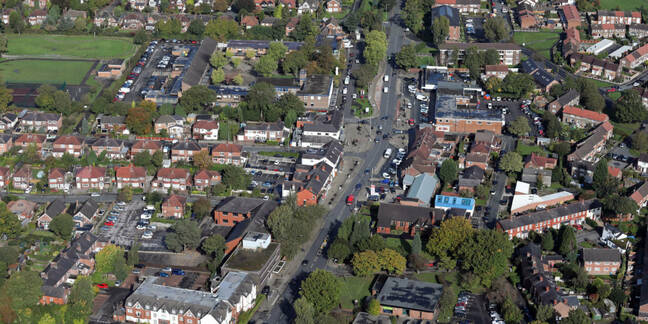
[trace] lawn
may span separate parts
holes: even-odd
[[[625,0],[621,1],[615,0],[600,0],[600,9],[615,10],[618,8],[621,10],[627,11],[636,10],[641,7],[642,4],[645,4],[645,0]]]
[[[353,301],[357,299],[360,303],[363,298],[370,295],[370,288],[373,278],[371,277],[346,277],[340,278],[341,286],[341,292],[340,296],[342,307],[346,309],[353,309],[354,307]]]
[[[608,93],[608,97],[614,101],[616,102],[621,96],[621,92],[617,91],[617,92]]]
[[[22,35],[10,34],[8,37],[8,55],[60,56],[84,58],[126,58],[131,56],[135,52],[136,47],[130,38],[79,36],[49,35]]]
[[[544,150],[539,146],[535,146],[527,145],[521,142],[518,142],[516,149],[517,153],[518,153],[523,156],[526,156],[531,154],[532,153],[537,153],[544,156]]]
[[[601,87],[608,87],[613,85],[614,84],[605,81],[593,79],[589,79],[595,83],[596,85],[596,86],[600,88]]]
[[[560,37],[560,32],[555,32],[547,31],[545,32],[515,32],[513,38],[515,43],[521,44],[538,52],[549,60],[550,56],[549,51],[554,44],[558,41]]]
[[[614,133],[625,137],[630,135],[640,127],[640,123],[622,123],[610,122],[613,124],[614,128]]]
[[[3,80],[7,82],[28,83],[41,83],[79,85],[87,72],[93,64],[93,62],[85,61],[60,61],[38,60],[20,60],[16,61],[9,61],[0,63],[0,73],[3,77]]]

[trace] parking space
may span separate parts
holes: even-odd
[[[490,324],[493,323],[486,309],[486,303],[483,296],[474,294],[464,291],[459,294],[452,321],[454,323]]]
[[[149,224],[149,221],[145,220],[146,224],[142,223],[143,220],[141,216],[144,212],[146,202],[139,200],[134,200],[127,204],[114,204],[112,208],[106,212],[102,220],[102,224],[99,229],[99,236],[104,239],[119,246],[130,246],[136,241],[140,242],[142,250],[167,250],[164,246],[163,241],[168,224]],[[150,232],[150,237],[143,234],[148,231]]]
[[[283,175],[292,173],[294,169],[297,159],[293,157],[285,157],[280,154],[273,156],[260,155],[255,153],[251,153],[249,157],[246,167],[247,170],[259,172],[265,174],[276,174]]]
[[[465,26],[464,30],[465,34],[465,38],[470,41],[474,41],[486,39],[485,38],[483,23],[486,20],[482,17],[478,16],[465,17]]]

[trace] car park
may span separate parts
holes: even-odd
[[[153,237],[153,232],[151,231],[147,231],[142,234],[142,239],[152,239]]]

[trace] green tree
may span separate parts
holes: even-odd
[[[313,229],[315,221],[324,215],[324,210],[319,206],[297,206],[295,199],[290,199],[287,203],[283,204],[274,210],[268,217],[267,224],[274,238],[281,243],[281,251],[283,255],[290,259],[299,251],[301,245],[309,239]],[[299,236],[294,234],[299,232]]]
[[[93,289],[92,282],[88,277],[84,276],[80,276],[74,283],[69,295],[68,302],[71,305],[76,305],[75,309],[77,312],[73,317],[85,320],[92,312],[94,296],[95,296]]]
[[[502,81],[499,77],[492,76],[486,80],[485,86],[488,91],[493,92],[500,92],[501,90]]]
[[[284,74],[292,74],[297,77],[299,70],[303,68],[307,65],[308,61],[307,55],[304,51],[300,50],[298,51],[294,51],[286,55],[285,59],[282,63],[282,70]]]
[[[110,245],[105,246],[102,250],[95,254],[96,271],[102,274],[113,273],[115,260],[120,256],[124,257],[123,256],[123,250],[120,248],[112,244],[108,244]]]
[[[402,69],[406,70],[414,67],[417,65],[416,56],[416,52],[415,48],[413,44],[404,45],[396,56],[395,59],[396,64]]]
[[[449,19],[444,16],[440,16],[432,21],[432,25],[431,27],[432,31],[433,41],[437,46],[441,44],[445,41],[448,36],[449,32]]]
[[[581,97],[580,101],[581,105],[582,105],[588,109],[600,112],[605,106],[605,100],[598,90],[598,87],[594,81],[589,79],[581,78],[576,81],[576,86],[579,87]]]
[[[38,322],[38,324],[56,324],[56,320],[48,313],[45,313],[40,319]]]
[[[263,55],[258,61],[254,68],[256,72],[266,77],[269,77],[277,70],[278,66],[277,60],[272,57],[269,55]]]
[[[14,33],[20,33],[25,30],[25,23],[18,11],[12,11],[9,16],[9,26]]]
[[[238,74],[231,80],[237,85],[243,85],[244,81],[242,76],[240,75],[242,74]]]
[[[11,104],[13,100],[13,90],[9,89],[2,85],[1,87],[0,85],[0,113],[2,113],[6,112],[9,106],[9,104]]]
[[[293,305],[296,317],[295,320],[295,324],[316,324],[315,320],[316,314],[312,303],[308,301],[305,297],[301,297],[297,299]]]
[[[405,24],[412,32],[416,34],[420,32],[425,26],[420,22],[422,22],[426,11],[423,8],[423,4],[421,0],[407,0],[404,8],[402,14],[403,20]]]
[[[186,249],[195,249],[200,244],[201,232],[199,226],[195,221],[184,219],[182,219],[170,227],[171,231],[165,238],[165,243],[168,248],[176,252],[181,252]]]
[[[146,33],[142,28],[135,33],[133,40],[134,44],[140,45],[147,41],[147,35]]]
[[[18,311],[33,307],[37,305],[42,295],[41,288],[42,284],[42,280],[37,272],[29,271],[20,271],[13,274],[6,282],[6,290],[8,295],[11,296],[11,304],[14,310]]]
[[[381,269],[391,274],[402,274],[406,267],[407,259],[393,249],[386,248],[377,252],[379,260]]]
[[[516,152],[508,152],[500,157],[499,164],[499,168],[507,172],[518,172],[522,170],[523,165],[522,161],[522,157]]]
[[[542,249],[545,251],[553,251],[555,245],[553,237],[552,231],[548,231],[543,235],[542,240]]]
[[[226,166],[222,171],[222,183],[231,189],[239,190],[240,189],[246,189],[249,185],[251,181],[250,177],[242,168],[234,166]]]
[[[498,51],[494,49],[487,49],[483,54],[483,61],[485,65],[495,65],[500,64],[500,57]]]
[[[537,304],[536,307],[535,315],[536,319],[542,322],[548,322],[554,318],[555,317],[555,313],[554,309],[551,305],[545,304]]]
[[[205,27],[205,35],[217,40],[221,41],[225,41],[231,39],[240,35],[240,29],[236,21],[223,16],[217,19],[209,21]]]
[[[331,259],[336,259],[341,262],[344,262],[351,254],[351,250],[347,241],[338,237],[330,246],[327,251],[327,256]]]
[[[508,238],[508,236],[501,232],[489,230],[478,230],[470,237],[462,242],[458,252],[462,261],[462,268],[473,273],[480,278],[482,283],[487,286],[490,286],[492,281],[497,278],[506,274],[509,269],[509,265],[508,261],[512,254],[514,249],[513,243]]]
[[[0,35],[0,58],[4,53],[8,52],[8,38],[3,34],[4,35]]]
[[[197,36],[202,36],[205,31],[205,24],[199,19],[195,19],[193,20],[192,20],[187,30],[188,33]]]
[[[523,319],[523,315],[520,309],[513,301],[510,296],[507,296],[502,306],[503,318],[507,324],[521,323]]]
[[[458,175],[458,167],[457,162],[451,159],[447,159],[442,162],[439,173],[439,178],[443,181],[444,185],[448,185],[453,183],[457,179]]]
[[[475,79],[479,78],[481,72],[481,68],[483,65],[483,56],[479,54],[478,50],[476,46],[470,46],[466,51],[464,58],[464,64],[469,70],[471,77]]]
[[[16,214],[12,213],[7,207],[6,202],[0,202],[0,235],[6,235],[10,239],[16,238],[20,234],[22,230],[21,224]]]
[[[182,96],[180,99],[179,105],[183,107],[187,112],[200,112],[204,110],[212,104],[216,100],[216,95],[214,91],[202,85],[201,85],[191,87],[188,91],[183,91]]]
[[[527,118],[523,116],[520,116],[514,120],[509,124],[507,128],[510,133],[517,136],[526,136],[531,130],[529,123]]]
[[[643,107],[641,98],[637,92],[633,89],[629,89],[622,92],[620,97],[616,104],[616,108],[614,111],[614,116],[617,122],[628,123],[641,121],[646,120],[647,114],[646,110]]]
[[[132,196],[133,196],[131,187],[128,186],[118,190],[118,200],[124,202],[128,202],[132,201]]]
[[[283,59],[286,57],[286,53],[288,50],[287,46],[285,46],[282,42],[274,41],[275,42],[270,42],[269,47],[267,53],[267,55],[274,59],[276,61]]]
[[[295,28],[290,35],[294,39],[297,41],[303,41],[309,37],[314,36],[317,32],[317,27],[313,23],[312,16],[308,13],[307,13],[303,15],[302,14],[301,18]]]
[[[50,224],[49,229],[53,232],[58,236],[66,240],[70,238],[74,227],[74,221],[71,215],[64,213],[53,218]]]
[[[125,280],[128,275],[130,271],[130,270],[126,263],[126,259],[124,257],[123,249],[122,251],[123,252],[116,256],[113,262],[113,273],[117,279],[122,281]]]
[[[209,199],[204,198],[200,198],[196,201],[195,201],[192,207],[192,210],[196,217],[201,218],[203,218],[209,215],[212,209],[211,203]]]
[[[428,252],[440,258],[447,256],[456,256],[459,246],[467,239],[471,236],[474,231],[471,224],[468,220],[461,218],[452,218],[442,222],[439,228],[433,229],[427,244],[426,248]]]
[[[127,264],[131,266],[136,265],[134,264],[139,264],[139,252],[140,244],[139,242],[135,242],[130,248],[127,253]]]
[[[421,253],[422,249],[422,243],[420,235],[420,232],[417,231],[412,241],[411,248],[411,253],[417,255]]]
[[[366,45],[363,52],[363,55],[367,63],[367,64],[376,66],[385,58],[387,49],[387,44],[386,35],[383,31],[373,30],[367,34],[365,39]]]
[[[503,92],[511,94],[517,98],[525,97],[535,89],[535,82],[532,76],[528,74],[518,73],[509,73],[502,81],[501,87]]]
[[[221,261],[224,256],[224,254],[226,247],[225,240],[222,235],[218,234],[214,234],[203,241],[201,245],[201,249],[208,255],[219,262]]]
[[[218,85],[218,84],[222,83],[225,79],[225,73],[222,68],[217,68],[219,69],[214,69],[212,70],[211,79],[212,84]]]
[[[375,316],[379,315],[381,311],[381,307],[379,301],[374,298],[370,298],[369,302],[367,303],[367,307],[366,311],[371,315]]]
[[[380,258],[376,252],[372,250],[367,250],[367,251],[355,253],[351,261],[351,266],[352,264],[354,274],[365,277],[376,273],[381,270],[381,265]]]
[[[631,139],[632,148],[640,152],[644,152],[648,151],[648,132],[644,131],[637,131],[639,132],[634,133]]]
[[[144,135],[152,133],[152,121],[153,123],[152,113],[149,109],[142,107],[134,107],[129,109],[126,119],[126,124],[129,129],[134,133],[140,135]]]
[[[607,159],[603,158],[596,164],[595,169],[593,175],[592,185],[596,192],[598,197],[604,197],[612,191],[609,189],[610,177],[608,167],[608,163]]]
[[[216,51],[210,58],[210,64],[214,69],[218,69],[224,67],[229,61],[229,60],[225,54],[226,53],[224,53],[220,51]]]
[[[304,280],[301,287],[300,295],[312,304],[316,314],[322,314],[327,313],[332,310],[335,306],[339,304],[340,298],[340,282],[333,274],[324,270],[318,269],[312,272],[311,272],[307,279]]]
[[[488,18],[483,25],[485,37],[492,42],[496,42],[504,40],[508,40],[510,37],[510,31],[509,26],[505,19],[501,17]]]
[[[592,322],[592,319],[587,316],[584,311],[580,308],[578,308],[570,310],[567,318],[563,318],[560,323],[563,324],[588,324]]]
[[[565,256],[571,252],[575,249],[577,244],[575,232],[573,226],[561,226],[559,233],[560,240],[559,241],[559,253]]]

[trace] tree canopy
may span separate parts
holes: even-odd
[[[327,271],[321,269],[317,269],[311,273],[302,283],[301,288],[300,295],[304,297],[307,301],[311,303],[316,314],[322,314],[327,313],[339,304],[340,296],[340,283],[337,277]]]
[[[186,219],[182,219],[170,227],[171,231],[165,238],[165,243],[168,248],[176,252],[181,252],[186,249],[195,249],[199,244],[201,236],[201,232],[198,224],[194,221]]]

